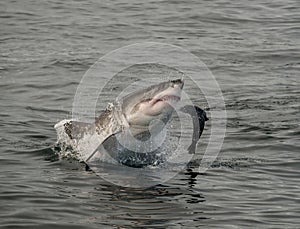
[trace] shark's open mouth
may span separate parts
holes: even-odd
[[[154,103],[162,101],[171,102],[176,102],[180,101],[180,97],[175,95],[166,95],[162,97],[161,96],[158,100],[157,98]]]

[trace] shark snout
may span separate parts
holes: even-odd
[[[184,85],[184,81],[181,79],[178,79],[170,81],[170,86],[173,87],[180,87],[178,88],[182,89]]]

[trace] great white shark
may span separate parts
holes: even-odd
[[[109,150],[111,156],[116,157],[114,153],[117,140],[116,136],[128,135],[129,134],[134,138],[142,140],[153,133],[158,133],[170,119],[178,102],[181,100],[181,94],[184,84],[183,80],[178,79],[160,83],[137,91],[129,94],[111,104],[97,117],[93,123],[86,123],[74,120],[63,120],[55,125],[58,138],[57,142],[62,151],[67,151],[71,152],[71,157],[87,163],[99,157],[104,149]],[[191,151],[195,150],[195,145],[199,139],[203,130],[205,121],[207,120],[206,114],[201,108],[192,106],[185,106],[180,110],[191,115],[193,119],[194,129],[192,144],[189,149]],[[118,161],[126,165],[134,167],[142,167],[153,163],[157,158],[153,152],[138,154],[127,151],[128,157]],[[136,158],[143,157],[142,162]]]

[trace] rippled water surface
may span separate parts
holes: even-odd
[[[299,41],[300,33],[299,0],[279,1],[163,1],[68,1],[8,1],[0,2],[0,99],[1,103],[0,118],[1,131],[0,136],[0,205],[0,228],[97,228],[278,228],[298,228],[300,223],[299,167],[300,135],[299,120],[300,101],[299,72],[300,66]],[[85,168],[80,163],[56,160],[52,147],[57,139],[53,125],[58,121],[71,116],[73,98],[82,76],[97,59],[106,53],[122,46],[145,41],[153,41],[173,44],[184,48],[200,58],[210,69],[220,84],[225,100],[228,118],[226,137],[218,159],[206,173],[198,175],[196,167],[198,158],[191,161],[191,170],[184,170],[166,183],[146,189],[123,188],[113,185]],[[208,138],[210,126],[209,121],[198,149],[200,153]],[[202,107],[206,106],[204,97],[196,101]],[[106,97],[102,100],[114,99]]]

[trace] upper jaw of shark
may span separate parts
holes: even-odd
[[[174,80],[167,83],[169,84],[167,88],[159,93],[153,96],[154,97],[150,100],[150,104],[155,104],[158,102],[169,102],[170,104],[174,104],[178,102],[181,98],[181,92],[184,84],[182,80]]]

